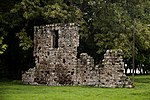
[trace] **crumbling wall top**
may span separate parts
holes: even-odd
[[[45,30],[46,28],[50,30],[54,30],[65,29],[74,29],[79,30],[79,25],[74,23],[70,23],[64,24],[60,23],[57,23],[53,24],[49,24],[42,26],[34,26],[34,31],[35,29],[34,33],[37,33],[38,30],[41,29]]]

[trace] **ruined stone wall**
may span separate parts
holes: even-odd
[[[98,84],[98,82],[99,76],[98,78],[99,74],[99,70],[98,68],[94,66],[94,59],[91,57],[86,53],[82,53],[81,55],[80,53],[80,59],[78,59],[77,75],[77,79],[78,85],[85,85],[94,86]]]
[[[30,68],[29,70],[22,74],[22,79],[23,83],[30,84],[35,84],[37,82],[34,81],[35,77],[35,66],[34,68]]]
[[[103,66],[102,68],[101,66],[100,73],[100,82],[99,86],[102,87],[133,87],[131,80],[123,73],[124,69],[124,64],[122,56],[122,50],[107,50],[105,54],[104,53],[104,58],[102,62]]]
[[[94,65],[94,59],[91,57],[86,53],[84,53],[80,54],[80,58],[78,60],[77,55],[77,48],[79,45],[79,41],[78,26],[77,26],[72,23],[68,24],[54,24],[43,26],[38,26],[34,27],[34,52],[35,62],[36,66],[33,68],[31,68],[23,74],[22,75],[22,80],[24,83],[31,84],[43,84],[55,86],[62,85],[84,85],[102,87],[132,87],[132,83],[131,83],[130,79],[127,78],[123,72],[124,68],[124,64],[123,62],[122,55],[121,57],[122,51],[120,50],[107,50],[106,54],[104,54],[103,66]]]

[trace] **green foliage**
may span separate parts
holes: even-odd
[[[92,1],[93,0],[87,2],[86,9],[84,9],[84,18],[87,24],[87,27],[83,29],[85,30],[83,31],[87,32],[82,35],[88,39],[89,38],[94,38],[94,44],[98,49],[97,50],[97,54],[102,54],[108,49],[122,49],[124,53],[124,58],[129,59],[132,57],[132,44],[133,46],[132,39],[132,34],[135,28],[136,40],[136,55],[140,54],[142,50],[147,50],[150,48],[149,45],[149,38],[150,40],[149,34],[149,30],[147,26],[149,22],[149,16],[150,12],[148,10],[150,7],[149,5],[150,1],[148,0],[142,1],[144,0],[133,0],[135,1],[123,0],[119,1],[115,0],[111,1],[112,0],[98,0]],[[137,20],[136,21],[135,26],[133,25],[134,23],[133,19]],[[89,42],[93,42],[93,40],[93,39],[91,39],[92,41]]]
[[[39,14],[41,10],[39,6],[40,6],[40,1],[38,0],[22,0],[20,3],[16,4],[14,8],[10,10],[12,11],[9,12],[13,13],[18,14],[18,13],[24,18],[27,20],[30,20],[36,18]]]
[[[148,26],[147,25],[140,22],[137,22],[136,25],[135,29],[136,27],[136,40],[138,44],[137,46],[139,46],[139,49],[143,48],[141,49],[146,50],[150,48],[150,41],[149,43],[150,39],[150,31]]]
[[[79,23],[79,19],[81,19],[82,15],[81,17],[81,13],[80,10],[74,7],[70,7],[65,4],[59,4],[57,3],[53,5],[48,5],[44,6],[42,15],[44,18],[48,20],[48,19],[52,19],[55,23],[55,21],[58,22],[64,23],[69,22],[76,22],[76,20],[78,24]]]
[[[5,49],[6,51],[7,45],[5,44],[3,44],[3,39],[5,38],[1,37],[0,38],[0,54],[4,53]]]
[[[26,34],[25,29],[23,29],[18,33],[16,35],[19,39],[20,41],[19,46],[22,47],[23,50],[28,50],[28,49],[33,47],[33,41],[32,41],[30,36],[27,36],[27,32]]]
[[[0,55],[4,53],[4,52],[8,46],[7,44],[3,43],[4,38],[7,34],[2,27],[1,29],[0,27]]]
[[[143,64],[146,70],[150,69],[150,54],[149,56],[150,48],[150,28],[146,25],[150,24],[150,0],[3,0],[0,4],[1,8],[0,15],[0,52],[1,56],[3,52],[6,58],[5,64],[8,58],[6,55],[16,54],[13,52],[17,50],[19,56],[22,60],[21,65],[25,65],[23,61],[27,61],[27,57],[32,58],[28,55],[32,55],[31,51],[33,46],[33,35],[34,33],[33,26],[37,26],[42,25],[54,23],[76,23],[80,25],[80,45],[78,49],[79,53],[86,52],[91,55],[95,60],[97,64],[103,57],[104,52],[108,49],[122,49],[124,53],[124,57],[126,62],[130,65],[132,54],[132,44],[133,46],[132,37],[132,33],[135,32],[135,36],[136,42],[135,46],[136,54],[136,67],[141,68]],[[4,51],[8,52],[5,54]],[[19,64],[13,65],[15,66]]]

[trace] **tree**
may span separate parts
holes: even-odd
[[[99,61],[103,59],[104,52],[108,49],[122,49],[124,53],[124,61],[129,65],[131,65],[132,49],[132,37],[133,29],[135,29],[136,47],[135,49],[136,53],[136,68],[142,68],[147,71],[150,67],[149,59],[150,41],[149,43],[150,35],[150,28],[147,27],[150,21],[150,0],[10,0],[5,0],[0,3],[1,8],[0,11],[0,62],[2,66],[10,72],[8,76],[13,77],[18,79],[21,75],[21,71],[26,70],[30,67],[34,67],[34,59],[32,55],[33,47],[33,38],[34,32],[33,27],[36,26],[54,23],[70,23],[74,22],[80,25],[80,45],[78,49],[79,53],[86,52],[95,59],[95,63],[99,63]],[[133,20],[135,20],[135,25],[133,25]]]
[[[0,38],[3,42],[2,50],[5,50],[5,52],[5,53],[1,55],[1,59],[4,65],[9,72],[8,78],[18,79],[21,78],[21,71],[26,70],[30,67],[34,67],[34,60],[32,54],[33,48],[33,37],[34,33],[33,26],[42,25],[53,23],[69,23],[73,22],[80,23],[82,15],[80,11],[76,6],[72,5],[68,5],[62,0],[50,0],[52,1],[46,0],[27,0],[17,1],[13,0],[12,6],[5,7],[3,6],[5,11],[2,13],[1,20],[3,21],[1,25],[2,25],[2,33],[6,32],[5,38],[2,34],[2,38]],[[2,44],[1,40],[0,42],[0,46]],[[8,46],[6,50],[6,46]]]
[[[85,48],[91,47],[94,49],[85,49],[89,51],[86,52],[94,52],[95,53],[88,53],[93,56],[96,52],[96,57],[94,58],[98,58],[98,54],[100,54],[102,60],[102,56],[107,49],[122,49],[124,53],[124,57],[125,61],[129,65],[131,65],[132,51],[132,43],[133,45],[132,38],[132,34],[135,28],[136,38],[136,46],[135,50],[136,54],[136,66],[138,69],[138,66],[143,64],[145,61],[145,55],[143,51],[147,51],[149,48],[149,31],[147,26],[150,19],[149,20],[150,8],[150,1],[148,0],[142,1],[144,0],[93,0],[82,0],[84,1],[80,4],[82,8],[84,4],[85,8],[80,10],[82,10],[82,11],[84,15],[83,16],[85,23],[83,31],[81,35],[84,39],[81,39],[84,44],[80,47]],[[134,18],[135,20],[135,26],[133,25],[134,23]]]

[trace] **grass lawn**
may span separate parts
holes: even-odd
[[[56,86],[38,86],[24,85],[20,83],[15,81],[11,82],[0,82],[0,100],[150,100],[150,75],[146,75],[142,76],[135,76],[135,88],[130,89],[128,88],[96,88],[92,87],[68,86],[64,86],[60,87]]]

